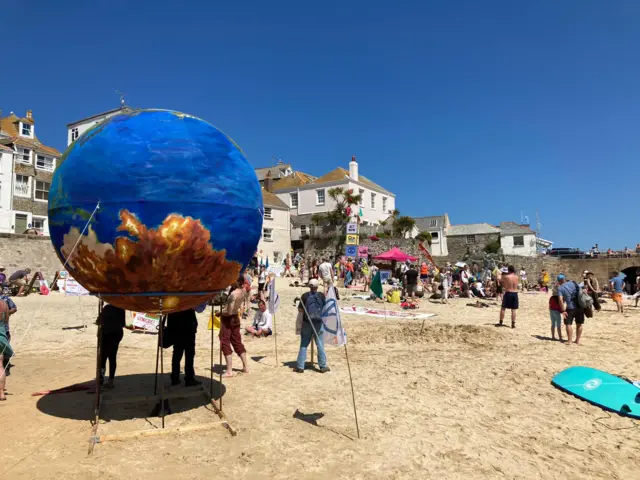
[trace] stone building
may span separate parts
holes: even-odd
[[[447,234],[451,225],[447,213],[443,214],[445,215],[424,217],[418,217],[414,218],[416,224],[411,236],[414,238],[420,233],[425,231],[431,234],[430,254],[434,256],[446,256],[449,254],[448,247]]]
[[[10,193],[9,215],[5,213],[2,225],[2,231],[13,233],[23,233],[29,229],[36,229],[40,234],[48,235],[48,199],[53,173],[56,167],[60,152],[54,148],[42,144],[36,135],[36,127],[32,112],[28,110],[24,117],[19,117],[12,112],[6,117],[0,119],[0,145],[4,146],[3,155],[9,147],[12,157],[11,170],[9,175],[2,174],[2,182],[0,189],[3,193],[8,189]]]
[[[473,255],[481,254],[489,243],[500,242],[500,229],[487,223],[480,223],[476,224],[468,224],[452,225],[447,228],[447,245],[449,257],[459,259],[463,259],[466,254]]]

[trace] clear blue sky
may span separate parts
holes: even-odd
[[[237,141],[255,167],[268,165],[276,155],[300,170],[319,176],[357,156],[361,173],[396,193],[401,213],[416,216],[448,213],[453,223],[520,221],[521,210],[535,223],[536,209],[541,215],[542,235],[560,246],[633,247],[640,239],[637,198],[640,181],[640,61],[640,4],[637,0],[455,1],[241,1],[62,1],[34,0],[30,2],[3,2],[0,29],[4,38],[0,84],[0,107],[6,112],[33,109],[39,139],[62,150],[66,145],[66,123],[118,106],[115,88],[123,91],[130,106],[174,109],[197,115],[219,127]]]

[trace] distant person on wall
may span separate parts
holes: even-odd
[[[600,288],[599,283],[592,271],[585,270],[584,275],[584,285],[585,289],[592,299],[594,308],[597,312],[601,310],[601,305],[599,301],[599,296]]]
[[[623,303],[624,297],[624,289],[625,283],[624,279],[618,272],[614,272],[613,277],[610,281],[611,291],[611,295],[612,299],[616,304],[618,313],[624,313],[624,307]]]
[[[501,280],[503,292],[502,307],[500,313],[499,325],[502,326],[504,320],[505,312],[507,309],[511,310],[511,328],[516,328],[516,314],[519,307],[518,290],[518,286],[519,282],[513,265],[509,265],[507,269],[507,273],[502,275]]]
[[[9,281],[10,285],[14,285],[19,286],[19,290],[17,296],[23,296],[29,280],[28,275],[32,272],[28,267],[23,270],[19,270],[15,272],[9,277]]]

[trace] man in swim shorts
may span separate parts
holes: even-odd
[[[513,265],[509,265],[506,274],[503,273],[501,277],[501,284],[503,291],[502,307],[500,313],[499,325],[502,327],[506,309],[511,309],[511,328],[515,328],[516,316],[516,312],[519,307],[518,288],[519,280],[515,272],[515,268]]]

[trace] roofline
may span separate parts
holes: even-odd
[[[290,209],[289,207],[280,205],[272,205],[268,203],[263,203],[263,206],[266,207],[274,209],[284,210],[285,211]]]
[[[96,118],[127,109],[133,110],[133,108],[125,105],[117,108],[113,109],[81,119],[77,121],[67,124],[67,128],[71,127],[80,123]]]

